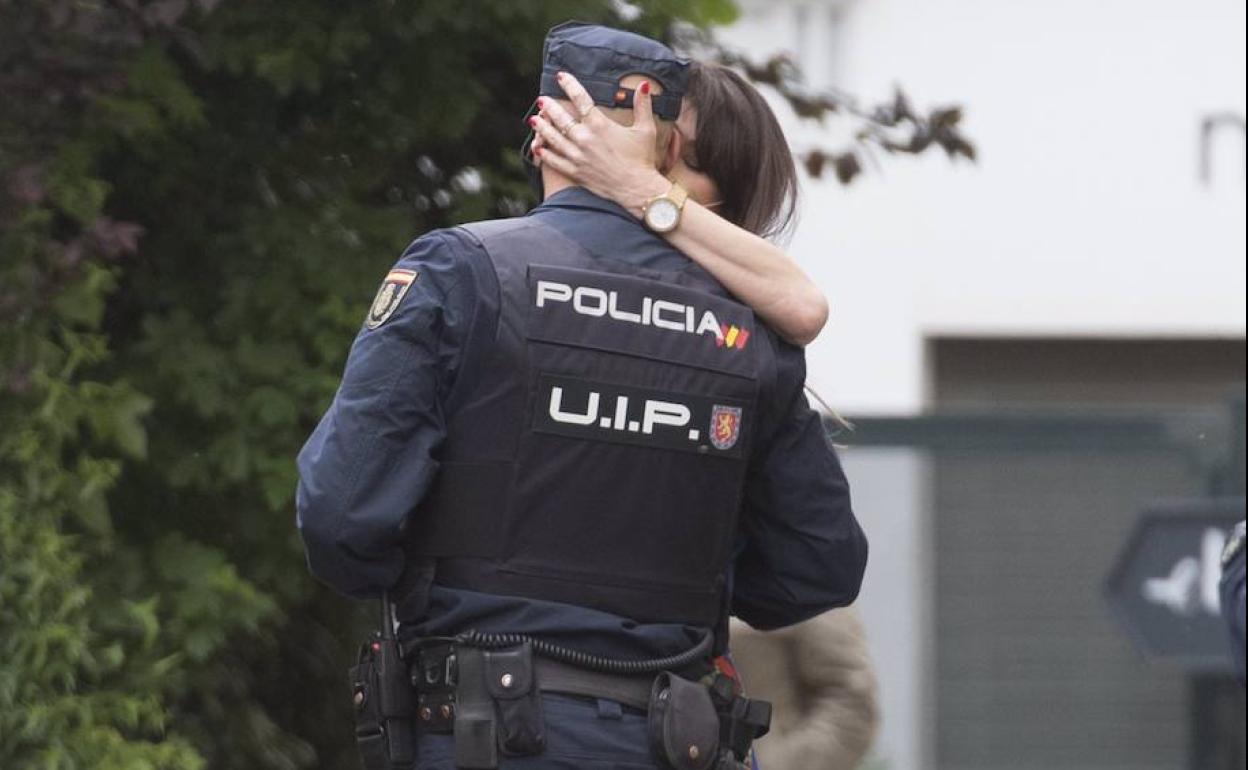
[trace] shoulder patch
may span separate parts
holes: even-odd
[[[371,306],[366,321],[366,327],[371,330],[377,328],[386,322],[391,317],[412,284],[418,276],[417,271],[402,269],[394,269],[389,272],[383,281]]]

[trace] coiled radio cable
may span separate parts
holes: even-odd
[[[457,643],[483,649],[496,649],[530,643],[535,654],[568,665],[597,672],[621,675],[647,674],[680,669],[707,658],[713,645],[713,634],[708,630],[701,640],[692,648],[676,655],[652,659],[628,659],[610,658],[564,647],[523,634],[478,632],[474,630],[455,637]]]

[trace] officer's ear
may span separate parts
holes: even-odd
[[[660,121],[658,136],[659,145],[658,149],[659,171],[667,177],[682,159],[685,139],[680,131],[676,130],[674,125],[668,121]]]

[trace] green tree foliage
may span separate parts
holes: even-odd
[[[356,767],[342,676],[359,626],[350,603],[332,598],[307,577],[293,525],[294,455],[333,393],[347,349],[377,280],[412,236],[455,221],[516,213],[531,203],[516,157],[524,114],[535,92],[544,30],[564,18],[592,19],[662,36],[678,18],[700,27],[732,19],[730,0],[644,0],[636,18],[624,19],[612,0],[359,0],[228,0],[0,0],[0,766],[9,769],[272,769]]]
[[[733,19],[732,0],[263,0],[0,0],[0,766],[7,770],[284,770],[357,768],[343,673],[366,621],[308,577],[293,523],[294,456],[333,395],[346,353],[379,278],[413,237],[437,226],[524,211],[533,202],[517,158],[525,114],[536,92],[544,31],[567,18],[598,21],[664,38],[680,20],[685,34]],[[757,66],[718,51],[787,98],[800,115],[847,114],[871,123],[856,140],[887,152],[917,153],[933,145],[964,156],[956,110],[915,113],[904,100],[869,111],[838,95],[808,95],[782,59]],[[858,173],[857,146],[806,164],[816,176],[827,160],[844,182]]]

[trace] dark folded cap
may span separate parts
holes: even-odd
[[[556,79],[557,72],[565,71],[576,77],[598,105],[605,107],[632,107],[633,90],[620,87],[621,79],[629,75],[641,75],[660,83],[664,93],[653,96],[654,113],[661,119],[674,120],[680,115],[681,101],[687,89],[690,61],[679,57],[666,45],[633,33],[580,22],[567,22],[550,29],[545,41],[540,95],[566,99]]]

